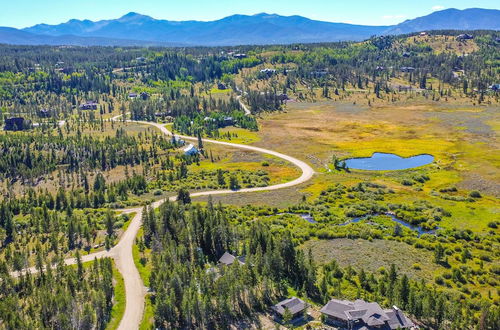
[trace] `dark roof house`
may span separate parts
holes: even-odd
[[[82,110],[96,110],[98,105],[97,101],[87,101],[79,106],[79,109]]]
[[[394,305],[392,309],[382,309],[379,304],[374,302],[370,303],[360,299],[353,302],[346,300],[342,300],[332,299],[321,309],[321,313],[327,317],[327,322],[334,325],[347,327],[351,329],[417,329],[412,321],[406,317],[402,311]]]
[[[149,94],[148,92],[141,92],[140,95],[143,100],[144,100],[148,99],[150,95]]]
[[[227,116],[223,118],[223,126],[229,126],[234,125],[234,121],[233,117],[229,116]]]
[[[14,118],[9,118],[5,119],[5,123],[4,130],[9,131],[19,131],[29,129],[32,127],[31,121],[27,120],[22,117],[12,117]]]
[[[227,90],[228,88],[224,83],[220,83],[220,81],[217,85],[219,90]]]
[[[272,307],[272,309],[279,318],[283,317],[287,308],[292,315],[292,318],[295,318],[299,316],[303,316],[304,311],[306,311],[308,306],[304,301],[296,297],[293,297],[282,301]]]
[[[286,101],[290,99],[287,94],[283,93],[277,95],[277,99],[280,101]]]
[[[457,40],[469,40],[474,38],[473,35],[467,34],[461,34],[457,36]]]
[[[401,67],[400,70],[403,72],[414,72],[415,70],[415,68],[413,67],[409,67],[403,66],[405,67]]]

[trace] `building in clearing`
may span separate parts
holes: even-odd
[[[245,264],[245,259],[243,256],[237,257],[227,252],[225,252],[221,257],[219,260],[219,263],[220,265],[229,266],[236,262],[236,261],[243,265]]]
[[[457,40],[461,41],[464,40],[469,40],[474,39],[474,36],[469,34],[461,34],[457,36]]]
[[[217,85],[219,90],[226,90],[229,88],[223,83],[219,82]]]
[[[171,143],[177,146],[181,146],[185,145],[185,141],[179,137],[174,135],[172,135]]]
[[[32,124],[31,121],[26,119],[22,117],[12,117],[14,118],[9,118],[5,119],[5,123],[4,130],[9,131],[19,131],[28,129],[32,128]]]
[[[87,101],[79,106],[79,109],[82,110],[96,110],[98,105],[97,101]]]
[[[282,301],[272,307],[272,309],[278,319],[282,319],[285,314],[285,311],[288,309],[293,319],[298,319],[304,316],[307,311],[308,305],[302,300],[296,297],[293,297]]]
[[[192,156],[198,154],[199,151],[198,150],[193,144],[189,144],[186,148],[183,149],[185,155],[190,156]]]
[[[500,91],[500,84],[494,84],[490,86],[489,89],[493,91]]]
[[[346,300],[342,300],[332,299],[321,309],[321,313],[326,317],[326,323],[336,326],[351,329],[367,330],[370,329],[382,329],[386,330],[395,329],[418,329],[411,320],[407,318],[401,310],[395,306],[390,309],[382,309],[379,304],[374,302],[370,303],[359,299],[353,302]]]

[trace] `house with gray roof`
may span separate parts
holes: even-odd
[[[302,300],[296,297],[292,297],[282,301],[272,307],[273,311],[280,320],[284,315],[287,309],[290,313],[292,315],[292,319],[297,319],[303,317],[308,308],[308,304]]]
[[[184,153],[184,155],[189,156],[193,156],[199,153],[198,149],[192,144],[190,144],[185,148],[183,149]]]
[[[382,309],[378,303],[372,302],[370,303],[359,299],[355,301],[332,299],[321,309],[321,313],[326,317],[326,323],[343,328],[360,330],[377,329],[382,329],[386,330],[395,329],[416,329],[415,324],[408,318],[404,314],[400,309],[395,306],[391,309]]]
[[[219,264],[227,266],[229,266],[236,262],[236,261],[243,265],[245,264],[245,258],[243,257],[236,257],[233,255],[227,252],[225,252],[221,257],[219,260]]]

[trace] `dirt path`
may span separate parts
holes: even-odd
[[[117,267],[124,279],[126,296],[126,308],[118,329],[138,329],[141,322],[144,309],[146,290],[141,279],[133,260],[132,249],[137,233],[142,223],[142,207],[122,210],[116,210],[125,213],[135,213],[134,217],[131,221],[128,228],[123,234],[118,244],[108,251],[104,251],[82,256],[82,262],[90,261],[96,258],[109,257],[114,258]],[[228,194],[276,190],[298,185],[307,181],[314,175],[314,170],[306,163],[293,157],[274,151],[249,145],[245,145],[226,142],[209,139],[203,139],[203,142],[217,144],[237,148],[249,150],[271,155],[281,158],[292,163],[301,169],[302,175],[293,181],[266,187],[246,188],[235,191],[231,190],[220,190],[192,193],[192,197],[212,195]],[[157,128],[164,134],[171,136],[173,134],[161,124],[157,123],[140,121],[129,121],[153,126]],[[166,199],[156,201],[151,205],[154,209],[164,203]],[[64,260],[67,265],[76,264],[76,259],[74,258]],[[198,138],[180,135],[180,139],[191,140],[197,141]],[[23,271],[37,272],[36,268],[32,267]],[[245,113],[250,114],[246,106],[242,103]],[[118,120],[121,115],[112,118],[111,120]],[[177,198],[175,196],[168,199],[173,201]],[[18,276],[18,273],[13,273],[14,276]]]

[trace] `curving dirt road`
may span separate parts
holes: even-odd
[[[134,209],[137,213],[126,232],[118,244],[113,250],[117,266],[124,279],[126,294],[126,308],[119,329],[137,329],[141,321],[144,307],[144,301],[146,292],[138,271],[134,263],[132,253],[132,247],[136,235],[141,224],[142,216],[142,209]],[[270,150],[254,146],[238,144],[208,139],[203,139],[203,142],[217,144],[249,150],[267,154],[275,156],[291,162],[302,170],[302,175],[295,180],[284,183],[266,187],[246,188],[235,191],[231,190],[220,190],[192,193],[191,197],[226,194],[276,190],[298,185],[307,181],[314,175],[314,170],[306,163],[293,157]],[[137,121],[132,121],[138,123],[145,124],[157,127],[161,132],[167,135],[173,134],[161,124],[151,122]],[[156,208],[165,202],[164,198],[153,203],[151,207]],[[197,141],[198,138],[180,135],[176,136],[186,140],[192,140]],[[168,198],[173,201],[177,198],[176,197]],[[115,120],[120,116],[112,118]]]
[[[132,249],[135,239],[142,222],[142,207],[119,210],[123,213],[135,213],[134,217],[118,243],[112,249],[82,256],[82,262],[90,261],[95,258],[108,257],[114,258],[117,267],[123,277],[125,286],[126,296],[126,308],[118,329],[138,329],[143,315],[146,291],[137,269],[134,263]],[[314,170],[306,163],[293,157],[274,151],[258,147],[214,140],[210,139],[203,139],[203,142],[216,144],[258,152],[275,156],[290,162],[300,168],[302,172],[301,176],[295,180],[284,183],[266,187],[246,188],[235,191],[231,190],[220,190],[192,193],[191,197],[202,196],[277,190],[298,185],[307,181],[314,175]],[[161,124],[151,122],[137,121],[129,121],[153,126],[158,128],[163,134],[172,135],[172,133]],[[164,203],[166,199],[156,201],[151,205],[154,209]],[[64,261],[67,265],[76,264],[76,258],[71,258]],[[197,141],[198,138],[180,135],[176,135],[183,139]],[[33,267],[22,271],[24,272],[29,271],[34,274],[37,270]],[[112,118],[111,120],[118,120],[121,115]],[[244,111],[249,113],[250,111],[244,105]],[[176,197],[168,198],[173,201],[177,198]],[[13,273],[15,277],[20,273]]]

